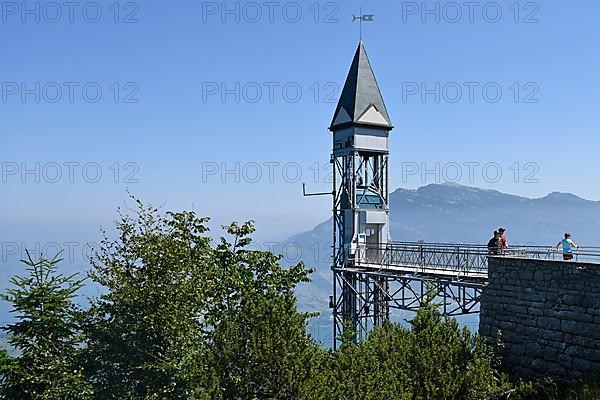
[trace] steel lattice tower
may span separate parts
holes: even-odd
[[[365,50],[364,45],[360,41],[330,127],[333,137],[333,149],[331,157],[334,172],[333,183],[333,294],[331,304],[334,320],[334,348],[345,329],[351,329],[355,341],[362,339],[372,327],[382,325],[389,317],[388,279],[383,275],[363,274],[356,265],[360,263],[380,264],[384,248],[389,241],[389,133],[393,127]]]

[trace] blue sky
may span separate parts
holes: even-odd
[[[336,2],[118,2],[80,2],[72,10],[47,2],[3,2],[0,29],[2,96],[0,100],[0,159],[2,163],[0,216],[2,243],[97,242],[100,226],[111,227],[118,207],[128,200],[127,190],[147,202],[169,209],[194,209],[213,218],[214,227],[236,220],[256,219],[261,242],[279,240],[320,223],[330,215],[330,198],[302,198],[300,182],[307,182],[310,191],[330,191],[327,175],[331,141],[327,128],[358,41],[358,24],[350,22],[359,9],[375,16],[375,23],[365,23],[365,44],[396,130],[391,132],[391,187],[417,187],[445,179],[537,198],[553,191],[568,191],[589,199],[600,200],[596,164],[599,142],[600,28],[597,23],[600,5],[597,1],[474,2],[471,10],[461,2],[342,1]]]

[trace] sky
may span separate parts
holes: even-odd
[[[220,226],[233,221],[255,220],[259,243],[277,242],[318,225],[332,214],[330,197],[302,197],[302,182],[313,192],[329,191],[331,136],[327,130],[359,39],[359,25],[352,15],[374,15],[374,21],[363,24],[363,39],[395,128],[391,133],[391,188],[413,188],[446,181],[539,198],[553,191],[571,192],[588,199],[600,200],[596,163],[599,144],[600,27],[597,23],[600,3],[594,0],[520,2],[382,1],[193,1],[163,2],[0,2],[0,232],[3,282],[27,247],[51,251],[53,244],[70,248],[68,257],[78,260],[87,243],[100,241],[100,227],[113,227],[118,207],[130,207],[129,193],[164,210],[192,209],[209,217],[217,235]]]

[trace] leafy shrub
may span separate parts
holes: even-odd
[[[303,399],[480,399],[495,393],[501,393],[511,388],[507,377],[496,372],[494,357],[490,349],[467,329],[461,329],[454,318],[443,318],[430,297],[409,323],[409,329],[397,323],[386,323],[382,328],[373,330],[364,342],[354,345],[348,336],[339,350],[321,358],[320,374],[306,384]]]

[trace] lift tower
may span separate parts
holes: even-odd
[[[354,340],[361,340],[372,327],[382,325],[389,317],[388,278],[383,275],[363,274],[358,266],[366,264],[381,265],[386,245],[390,241],[389,226],[389,182],[388,178],[389,134],[393,127],[364,47],[361,40],[357,49],[329,130],[333,133],[333,148],[331,159],[333,166],[333,294],[331,302],[334,320],[334,348],[344,330],[352,329]]]

